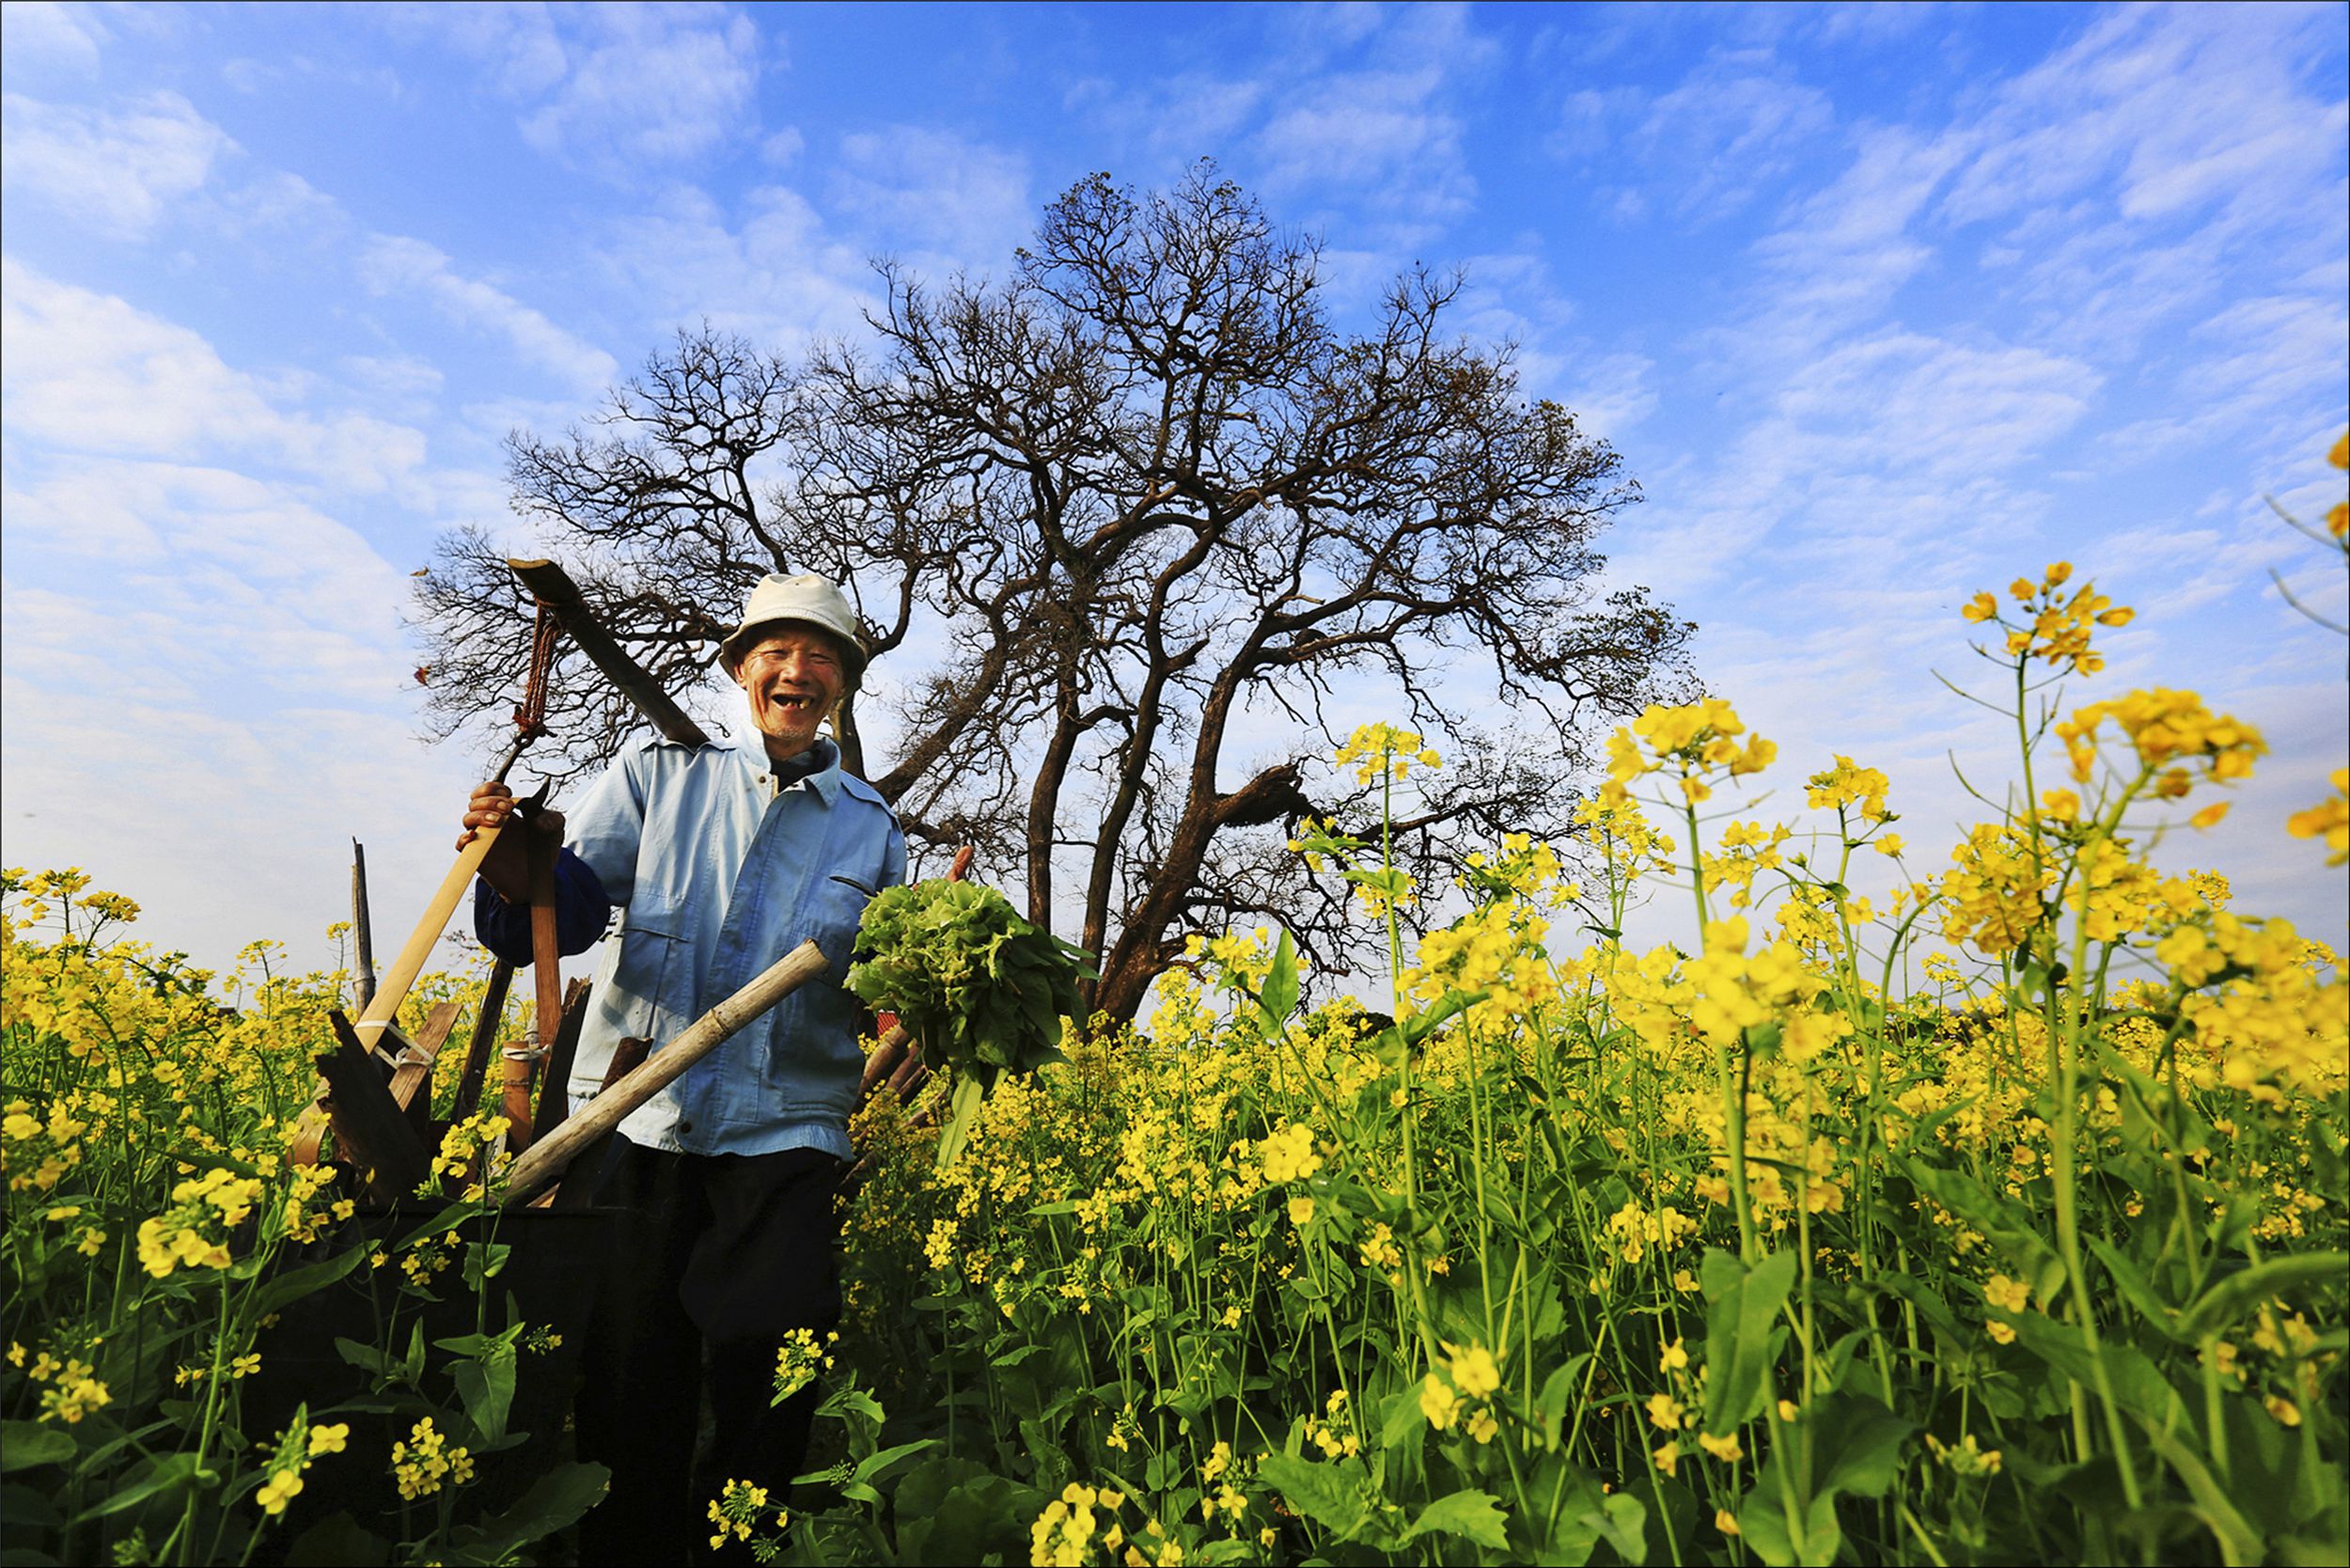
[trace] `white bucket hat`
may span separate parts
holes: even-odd
[[[832,635],[841,644],[848,683],[854,685],[861,677],[868,659],[857,638],[855,616],[837,585],[817,574],[786,575],[768,572],[746,597],[742,623],[720,644],[722,663],[731,676],[760,629],[776,622],[796,622],[813,626]]]

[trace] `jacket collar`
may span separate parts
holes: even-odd
[[[775,780],[776,793],[804,779],[828,808],[837,803],[843,782],[838,747],[831,739],[819,736],[809,749],[778,767],[761,747],[744,752],[747,758],[759,770],[761,780]]]

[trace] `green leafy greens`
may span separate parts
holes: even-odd
[[[1081,1014],[1078,981],[1094,974],[1088,953],[1023,919],[1000,892],[975,883],[933,880],[885,889],[867,905],[860,930],[859,959],[847,977],[848,988],[874,1010],[895,1011],[933,1069],[950,1069],[954,1084],[950,1114],[939,1144],[938,1164],[942,1169],[958,1158],[983,1095],[1004,1073],[1025,1073],[1063,1057],[1058,1047],[1063,1019]]]

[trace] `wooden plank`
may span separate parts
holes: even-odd
[[[392,1096],[371,1055],[342,1011],[333,1010],[328,1015],[337,1042],[336,1049],[320,1055],[314,1060],[331,1093],[325,1105],[339,1152],[356,1167],[360,1177],[359,1195],[364,1201],[389,1204],[410,1194],[429,1172],[431,1157]]]
[[[577,1155],[733,1034],[803,983],[826,971],[829,962],[813,940],[804,942],[699,1019],[568,1121],[557,1131],[523,1155],[510,1172],[501,1203],[509,1207],[522,1207],[556,1181]]]
[[[494,962],[485,988],[452,1103],[450,1120],[457,1122],[474,1114],[486,1074],[490,1054],[496,1042],[514,966],[503,958]]]
[[[655,680],[601,626],[577,587],[558,564],[543,559],[509,559],[508,566],[530,591],[555,612],[574,643],[657,729],[669,740],[695,746],[709,745],[709,737]]]
[[[590,984],[584,980],[573,980],[566,990],[560,1023],[545,1058],[544,1074],[534,1119],[535,1134],[543,1138],[568,1118],[568,1086],[590,995]]]
[[[352,886],[353,920],[353,988],[356,1004],[363,1011],[372,1000],[376,986],[364,847],[353,838]]]
[[[450,998],[435,1005],[420,1029],[417,1038],[404,1048],[386,1086],[395,1104],[400,1106],[421,1142],[429,1147],[434,1142],[428,1130],[431,1112],[432,1067],[438,1052],[449,1035],[462,1010],[458,1002]]]
[[[380,1046],[401,1004],[500,830],[496,828],[478,829],[471,842],[461,852],[421,919],[352,1027],[358,1039],[370,1050]],[[315,1163],[320,1137],[329,1121],[322,1107],[327,1087],[322,1080],[312,1105],[298,1117],[293,1136],[291,1158],[298,1164]]]

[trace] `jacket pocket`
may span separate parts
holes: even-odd
[[[692,1007],[690,962],[679,910],[672,906],[655,903],[641,897],[627,909],[620,935],[619,959],[612,977],[614,1008],[621,1034],[638,1036],[661,1044],[690,1021],[683,1016]]]

